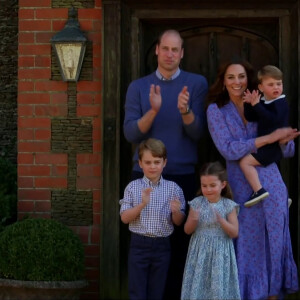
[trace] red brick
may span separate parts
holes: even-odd
[[[50,166],[44,166],[38,165],[40,166],[32,165],[33,166],[27,165],[19,165],[18,168],[18,175],[21,176],[49,176],[50,174]]]
[[[54,32],[54,34],[59,31],[61,31],[64,27],[66,23],[67,19],[66,17],[66,20],[53,20],[52,23],[52,29]]]
[[[94,166],[92,165],[78,165],[77,168],[77,175],[80,177],[86,177],[93,176],[94,174]]]
[[[100,254],[100,246],[98,245],[86,245],[84,248],[85,255],[88,256],[99,256]]]
[[[50,140],[51,138],[51,131],[50,129],[46,130],[48,129],[36,129],[35,132],[35,140]]]
[[[52,116],[50,117],[57,116],[67,116],[68,112],[68,108],[67,105],[58,105],[54,106],[44,105],[40,105],[35,107],[35,112],[36,116]]]
[[[68,162],[68,155],[66,154],[60,154],[49,153],[45,154],[36,154],[35,159],[36,164],[46,164],[44,163],[51,164],[67,164]]]
[[[99,32],[89,32],[88,37],[89,40],[94,41],[98,41],[98,42],[102,40],[102,34]]]
[[[101,90],[101,88],[98,82],[90,81],[78,81],[77,86],[77,91],[80,92],[96,92]]]
[[[50,129],[51,125],[51,119],[49,118],[19,118],[18,121],[18,126],[21,128],[46,128]]]
[[[96,9],[92,8],[94,9],[78,9],[78,19],[101,19],[101,17],[102,11],[100,9]]]
[[[77,181],[77,188],[80,190],[90,190],[100,188],[100,178],[90,177],[85,177],[83,178],[78,178]]]
[[[85,104],[93,104],[94,102],[95,95],[90,93],[78,93],[77,96],[77,103],[78,105]]]
[[[28,91],[32,92],[34,89],[34,82],[30,81],[20,81],[19,79],[18,84],[18,91],[20,92],[24,92],[24,91],[28,92]]]
[[[102,17],[100,20],[93,20],[93,31],[101,31],[102,29],[102,19],[101,21]]]
[[[99,128],[96,127],[96,130],[94,127],[93,134],[93,139],[94,141],[102,139],[101,138],[101,132],[102,134],[101,128],[97,127]]]
[[[38,188],[67,188],[67,179],[63,177],[59,178],[59,177],[54,178],[52,177],[46,177],[48,178],[42,177],[39,177],[35,178],[35,186]]]
[[[95,106],[78,106],[77,109],[77,114],[79,117],[82,116],[100,116],[100,108],[101,107],[93,105]]]
[[[18,62],[20,68],[29,67],[34,67],[34,57],[32,56],[20,56]]]
[[[35,67],[40,68],[47,67],[45,68],[50,67],[51,67],[51,59],[49,55],[45,55],[47,56],[35,56],[34,62],[35,60]]]
[[[26,164],[32,164],[34,161],[34,155],[31,153],[19,153],[18,156],[18,163],[19,165]]]
[[[93,212],[96,213],[100,213],[100,209],[101,205],[100,202],[93,202]]]
[[[97,44],[93,43],[93,56],[96,57],[101,57],[102,50],[102,46],[101,45],[96,43]]]
[[[51,45],[49,44],[43,44],[38,45],[32,44],[22,44],[18,46],[19,55],[50,55],[51,49]]]
[[[101,145],[101,143],[96,141],[94,141],[93,146],[93,152],[98,153],[102,150]]]
[[[93,224],[98,225],[100,225],[101,218],[100,214],[93,213]]]
[[[36,87],[36,91],[43,91],[47,92],[54,91],[56,92],[61,91],[66,91],[66,86],[64,82],[58,81],[45,80],[43,81],[37,81],[35,85]]]
[[[26,188],[33,188],[33,177],[22,177],[18,176],[18,187],[19,189]]]
[[[68,174],[68,167],[66,166],[59,166],[55,165],[51,167],[51,175],[54,176],[67,176]]]
[[[19,141],[23,141],[34,140],[34,129],[19,129],[18,132],[18,139]]]
[[[93,71],[93,77],[94,81],[98,83],[99,86],[101,86],[101,81],[100,83],[101,79],[101,70],[99,69],[94,68]]]
[[[68,95],[65,93],[54,93],[56,94],[51,94],[50,99],[50,103],[53,104],[67,104],[68,100]],[[65,85],[66,87],[68,86],[66,85]]]
[[[97,7],[101,8],[102,6],[102,0],[95,0],[95,8],[99,8]]]
[[[51,143],[49,142],[35,142],[29,141],[31,142],[19,142],[18,145],[18,150],[21,152],[50,152],[51,148]]]
[[[36,32],[35,35],[36,39],[36,43],[44,43],[48,44],[50,43],[50,39],[53,37],[54,33],[52,31],[49,31],[45,32]]]
[[[87,280],[95,280],[95,278],[99,278],[100,274],[100,272],[99,268],[87,268],[85,272],[85,276]]]
[[[94,226],[92,227],[91,238],[91,243],[94,244],[99,244],[100,240],[100,227],[98,226]]]
[[[80,25],[80,29],[84,32],[91,32],[89,31],[93,30],[93,23],[92,19],[86,19],[82,20],[79,20]]]
[[[94,190],[93,193],[93,201],[94,203],[98,203],[100,201],[101,197],[101,191],[99,190]],[[99,210],[100,212],[100,209]]]
[[[23,200],[46,200],[50,201],[51,197],[51,192],[50,190],[40,189],[22,189],[18,191],[18,199]]]
[[[19,19],[34,19],[34,13],[35,11],[31,9],[19,9],[18,14]]]
[[[43,68],[39,69],[19,69],[18,72],[18,76],[19,80],[26,79],[49,79],[51,75],[51,70],[50,68],[44,69],[46,68]]]
[[[35,8],[40,7],[51,7],[51,4],[52,0],[19,0],[19,8],[26,7],[31,7]]]
[[[19,44],[27,44],[25,43],[33,44],[34,42],[34,33],[32,32],[21,32],[18,37],[18,40]]]
[[[18,114],[20,117],[25,116],[32,116],[33,114],[34,109],[32,105],[19,105],[18,108]]]
[[[54,8],[56,9],[50,8],[52,9],[36,9],[36,19],[64,19],[68,18],[68,9],[66,8],[58,8],[60,9]]]
[[[36,201],[35,204],[35,211],[38,212],[47,212],[51,211],[51,202],[49,201]]]
[[[101,158],[99,154],[77,154],[77,164],[97,164],[101,162]]]
[[[25,201],[21,200],[23,201],[18,201],[18,211],[21,212],[30,212],[34,211],[35,204],[34,201]]]
[[[52,27],[51,25],[52,25],[50,20],[21,20],[23,19],[19,20],[19,30],[20,32],[25,31],[51,31]]]
[[[48,104],[50,101],[50,97],[49,93],[19,93],[18,96],[18,103],[21,104]]]
[[[102,66],[102,58],[100,57],[94,57],[93,60],[93,68],[101,68]]]

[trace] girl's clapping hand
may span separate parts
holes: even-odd
[[[189,214],[191,219],[194,220],[198,220],[199,218],[200,209],[199,207],[197,208],[190,208],[190,210]]]

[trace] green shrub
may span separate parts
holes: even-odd
[[[18,280],[39,281],[70,281],[83,279],[84,275],[84,252],[82,243],[78,236],[68,227],[54,220],[39,218],[29,218],[14,223],[5,227],[0,234],[0,277]]]

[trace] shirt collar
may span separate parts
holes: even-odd
[[[181,71],[179,67],[176,72],[168,79],[163,76],[159,71],[157,68],[156,73],[157,78],[164,81],[168,81],[176,79],[180,74]]]
[[[151,187],[154,188],[158,186],[162,183],[163,180],[162,175],[160,178],[158,182],[154,184],[145,176],[144,175],[143,180],[146,184],[146,185]]]
[[[266,100],[264,96],[260,99],[266,103],[264,104],[270,104],[275,101],[279,99],[286,97],[285,96],[283,93],[282,95],[276,98],[277,99],[270,100]]]

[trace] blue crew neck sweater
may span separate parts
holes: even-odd
[[[204,107],[204,100],[206,96],[208,87],[206,78],[201,75],[187,72],[181,70],[180,75],[173,80],[167,81],[161,80],[156,76],[155,72],[149,75],[136,80],[129,85],[126,96],[124,126],[123,126],[125,138],[131,143],[138,144],[143,140],[152,137],[163,141],[167,150],[167,163],[163,173],[172,175],[191,174],[195,172],[195,166],[197,163],[197,153],[198,141],[204,131],[206,124],[206,119]],[[149,100],[150,84],[159,85],[161,89],[162,101],[161,107],[149,131],[145,135],[140,131],[137,124],[138,120],[151,108]],[[178,96],[184,86],[188,86],[188,91],[190,95],[189,105],[195,116],[193,123],[186,125],[182,122],[182,117],[177,107]],[[141,171],[138,162],[137,148],[133,157],[133,170],[137,171]]]

